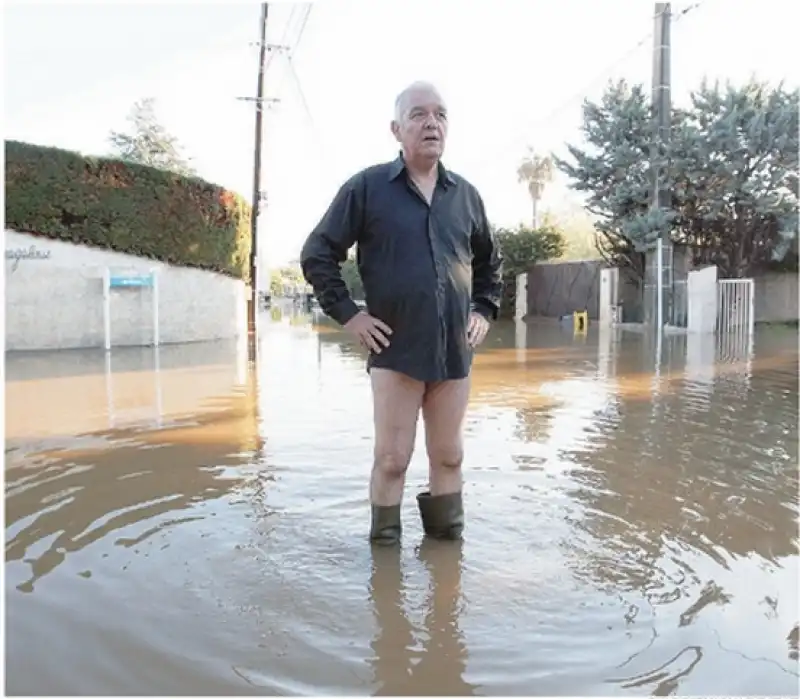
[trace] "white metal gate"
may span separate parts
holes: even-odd
[[[754,332],[754,279],[725,279],[718,282],[717,321],[716,331],[720,334],[731,334],[751,338]]]

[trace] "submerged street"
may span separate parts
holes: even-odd
[[[735,343],[719,348],[714,338],[665,337],[658,367],[654,342],[645,335],[617,329],[580,336],[555,323],[497,324],[476,360],[466,434],[464,545],[424,544],[413,495],[425,485],[424,433],[420,430],[406,490],[403,550],[372,552],[366,540],[373,409],[363,357],[342,332],[289,309],[264,314],[258,374],[248,372],[241,347],[220,343],[113,350],[109,363],[101,350],[6,355],[6,535],[7,692],[27,694],[382,694],[539,695],[798,694],[798,363],[796,329],[759,328],[752,359]]]

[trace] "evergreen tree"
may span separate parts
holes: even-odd
[[[596,241],[598,252],[606,261],[615,266],[631,268],[640,279],[644,274],[644,260],[640,250],[646,243],[645,227],[641,223],[648,217],[651,185],[650,168],[652,133],[648,100],[641,85],[630,87],[624,80],[608,87],[599,104],[584,101],[582,135],[587,147],[567,146],[573,162],[555,158],[555,165],[570,178],[574,189],[587,194],[586,210],[596,218],[595,226],[598,232]]]
[[[798,91],[788,92],[780,86],[772,90],[767,84],[752,82],[740,88],[704,84],[692,96],[692,105],[683,116],[672,153],[672,181],[680,211],[676,222],[681,241],[692,245],[697,261],[717,265],[724,277],[744,277],[785,256],[797,234],[798,178]]]
[[[649,101],[642,86],[629,86],[623,81],[610,85],[599,104],[584,102],[582,132],[587,147],[567,146],[573,162],[557,159],[554,164],[571,178],[573,188],[588,194],[587,210],[598,217],[598,250],[611,264],[632,269],[640,279],[644,273],[643,253],[667,228],[673,241],[691,244],[697,262],[718,264],[723,277],[744,276],[785,255],[797,232],[798,124],[798,93],[753,82],[739,88],[702,85],[692,96],[688,110],[673,110],[670,142],[653,149],[654,132]],[[653,165],[661,168],[672,203],[667,210],[650,210]]]
[[[117,156],[123,160],[150,166],[188,176],[194,175],[195,171],[190,165],[188,159],[183,156],[177,138],[170,134],[166,130],[158,121],[155,114],[155,98],[146,98],[135,103],[128,117],[131,128],[130,133],[111,132],[109,138]]]

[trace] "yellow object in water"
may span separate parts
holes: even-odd
[[[574,334],[583,334],[587,332],[588,326],[588,311],[577,312],[577,311],[573,313]]]

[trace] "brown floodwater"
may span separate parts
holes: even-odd
[[[421,433],[408,478],[403,549],[372,551],[366,540],[372,428],[370,390],[361,354],[339,331],[277,308],[263,318],[259,370],[248,371],[242,346],[220,343],[149,349],[114,349],[109,363],[101,351],[6,355],[5,497],[6,689],[9,694],[264,695],[756,695],[798,693],[798,361],[796,329],[759,329],[753,356],[738,342],[669,336],[659,345],[645,334],[622,329],[580,337],[554,323],[499,324],[476,359],[466,434],[465,539],[462,545],[423,543],[413,494],[424,486],[426,464]]]

